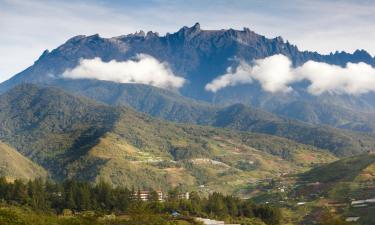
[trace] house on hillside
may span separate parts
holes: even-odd
[[[361,218],[359,217],[349,217],[344,220],[347,222],[356,222]]]
[[[147,190],[144,190],[133,193],[132,199],[139,199],[143,201],[149,201],[152,197],[152,192]],[[168,195],[159,190],[160,191],[156,191],[156,192],[158,196],[158,200],[161,202],[168,198]],[[183,193],[179,193],[177,196],[178,199],[184,199],[188,200],[190,198],[190,194],[189,192],[185,192]]]
[[[223,221],[219,221],[206,218],[202,218],[198,217],[194,219],[196,220],[203,223],[205,225],[241,225],[239,224],[225,224],[225,222]]]
[[[190,196],[189,192],[184,192],[186,193],[180,193],[178,196],[179,199],[184,199],[189,200]]]
[[[212,220],[207,218],[202,218],[198,217],[194,219],[198,220],[197,221],[201,222],[205,225],[225,225],[225,222],[223,221]]]
[[[139,199],[143,201],[149,201],[151,198],[152,192],[151,192],[147,190],[142,190],[144,191],[140,191],[133,193],[133,196],[131,196],[135,199]],[[164,196],[162,191],[156,191],[157,195],[158,195],[158,199],[159,201],[163,201],[165,197]]]

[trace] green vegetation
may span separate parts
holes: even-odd
[[[62,176],[60,171],[56,171],[56,168],[62,167],[70,160],[82,154],[95,143],[96,139],[109,130],[116,119],[116,112],[113,108],[98,104],[89,100],[68,95],[57,89],[39,88],[32,85],[21,85],[10,91],[0,97],[0,139],[13,147],[22,154],[31,159],[50,171],[54,167],[53,176]]]
[[[297,100],[292,102],[288,104],[285,104],[274,111],[278,115],[282,115],[287,117],[296,119],[313,124],[324,124],[332,126],[356,131],[371,132],[375,132],[374,113],[369,112],[365,112],[358,110],[353,109],[353,106],[350,105],[349,101],[343,101],[331,100],[326,98],[322,101],[315,101],[313,102]]]
[[[228,107],[215,106],[205,102],[196,101],[166,90],[141,84],[120,84],[111,82],[92,80],[66,80],[62,81],[58,80],[54,85],[59,86],[72,93],[85,96],[95,100],[112,105],[119,105],[130,106],[138,111],[175,122],[192,123],[232,129],[235,130],[256,132],[279,136],[293,140],[297,142],[328,150],[338,156],[348,156],[363,153],[375,148],[374,135],[371,134],[338,129],[328,126],[317,124],[327,124],[343,128],[349,128],[358,131],[370,132],[373,115],[354,112],[332,104],[295,102],[275,111],[280,115],[285,115],[315,124],[313,125],[296,120],[288,119],[274,115],[268,112],[240,104],[236,104]],[[325,117],[326,121],[319,121]],[[290,109],[294,114],[289,113]]]
[[[364,173],[366,172],[365,169],[370,169],[370,166],[375,164],[375,154],[365,154],[341,159],[332,163],[313,169],[307,172],[302,174],[300,179],[307,182],[322,182],[326,183],[331,182],[351,182],[357,179],[366,179],[366,177],[360,177],[361,175],[366,176]],[[367,171],[367,180],[375,180],[374,171]]]
[[[33,85],[20,85],[0,97],[0,121],[3,125],[0,129],[0,137],[23,154],[44,167],[53,179],[60,180],[67,178],[97,182],[101,179],[116,185],[132,187],[163,189],[179,186],[203,192],[220,191],[224,193],[231,193],[259,179],[278,176],[284,173],[292,173],[304,171],[315,165],[336,160],[331,154],[311,146],[305,145],[283,138],[266,135],[185,124],[177,124],[153,118],[124,107],[114,107],[93,102],[84,98],[72,96],[56,88],[40,87]],[[204,185],[203,189],[198,187]]]
[[[2,225],[146,225],[150,224],[155,225],[201,225],[191,219],[175,219],[170,216],[161,214],[157,214],[150,212],[144,212],[136,213],[125,216],[116,217],[112,214],[108,215],[103,215],[90,213],[63,216],[48,212],[35,211],[25,207],[8,206],[0,208],[0,221]]]
[[[314,132],[323,133],[328,143],[343,143],[348,145],[335,148],[339,151],[352,148],[360,142],[365,150],[371,142],[365,134],[359,139],[351,133],[340,132],[335,136],[317,129],[311,130],[308,125],[298,125],[301,129],[294,131],[296,124],[289,120],[290,127],[279,118],[238,105],[227,108],[231,110],[214,114],[216,126],[228,129],[168,122],[139,113],[129,108],[109,106],[71,95],[58,89],[31,85],[21,85],[0,97],[0,139],[0,149],[3,153],[2,172],[4,176],[26,179],[47,176],[39,164],[49,173],[49,177],[56,181],[70,180],[60,183],[54,183],[37,180],[26,183],[15,181],[4,188],[4,216],[14,213],[27,225],[27,217],[53,222],[36,221],[32,224],[86,224],[110,224],[101,220],[104,214],[116,213],[116,224],[132,224],[132,210],[135,206],[147,213],[133,217],[150,218],[162,224],[193,223],[185,218],[180,221],[170,217],[171,210],[177,210],[185,216],[203,216],[246,224],[276,223],[267,216],[278,218],[280,214],[286,215],[279,223],[297,223],[306,219],[309,214],[321,215],[325,200],[336,200],[348,203],[351,199],[370,198],[374,196],[373,186],[375,169],[373,155],[364,155],[345,159],[319,167],[337,159],[334,155],[323,149],[293,141],[307,135],[319,139]],[[193,202],[171,201],[156,205],[130,200],[135,190],[147,188],[166,191],[173,189],[194,191],[202,201],[194,209]],[[361,215],[361,220],[373,222],[366,210],[344,208],[335,214],[346,216]],[[93,211],[95,215],[83,218],[77,213],[70,218],[55,215],[63,213],[64,209],[80,212]],[[244,197],[254,197],[254,202],[271,204],[260,205],[215,193],[214,191]],[[100,186],[111,191],[105,194],[107,200],[100,200],[98,196]],[[295,207],[297,201],[309,201],[305,207]],[[270,205],[281,206],[280,210],[273,211],[269,209]],[[290,175],[311,170],[296,178]],[[264,134],[263,130],[276,134],[276,136]],[[251,207],[245,215],[243,207]],[[251,133],[246,130],[256,130],[262,133]],[[294,137],[286,140],[282,135]]]
[[[54,85],[75,94],[87,97],[96,101],[112,105],[129,106],[138,111],[146,113],[155,117],[158,117],[170,120],[170,121],[188,123],[207,123],[216,107],[208,103],[195,100],[183,96],[176,92],[170,91],[152,86],[148,85],[131,83],[127,84],[96,80],[58,80]]]
[[[326,149],[338,156],[348,156],[366,152],[375,148],[374,137],[370,134],[354,132],[346,130],[342,130],[326,126],[316,126],[290,119],[280,118],[268,113],[238,104],[229,107],[222,110],[217,113],[217,117],[212,126],[229,128],[242,131],[249,131],[268,134],[283,137],[299,143],[315,146],[322,149]]]
[[[244,224],[258,224],[277,225],[281,223],[281,211],[277,208],[266,205],[256,205],[247,200],[241,200],[232,196],[227,196],[217,193],[210,194],[207,198],[199,196],[196,192],[192,192],[190,200],[178,198],[178,189],[169,190],[167,201],[160,202],[155,191],[150,191],[152,197],[146,202],[141,200],[137,191],[119,187],[115,188],[102,181],[95,185],[84,182],[78,182],[71,180],[60,183],[45,182],[40,179],[26,183],[17,180],[13,183],[7,183],[4,178],[0,178],[0,198],[7,204],[0,208],[0,224],[53,224],[53,222],[61,224],[113,224],[135,225],[140,224],[179,224],[178,220],[185,221],[185,224],[195,223],[192,218],[197,216],[214,218],[223,220],[233,223],[240,222]],[[29,208],[43,216],[37,216],[24,209]],[[12,205],[24,206],[23,210],[12,207]],[[108,223],[100,222],[101,218],[108,219]],[[178,212],[178,216],[172,217],[171,212]],[[64,215],[60,218],[56,218],[56,214]]]
[[[326,198],[350,204],[351,201],[355,200],[370,199],[375,197],[375,189],[373,188],[375,184],[375,154],[366,154],[345,158],[323,166],[315,168],[299,176],[297,182],[300,186],[296,190],[297,196],[304,196],[309,199],[315,199],[311,196],[323,196]],[[309,194],[309,198],[305,196]]]

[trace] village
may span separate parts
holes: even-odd
[[[343,219],[347,222],[356,222],[360,221],[362,212],[370,211],[375,208],[375,200],[373,191],[365,194],[366,198],[358,198],[347,196],[343,192],[340,198],[336,198],[328,194],[326,190],[327,186],[326,184],[319,182],[312,182],[298,181],[292,176],[283,175],[276,179],[269,179],[257,180],[253,185],[251,190],[260,190],[263,194],[256,196],[254,196],[256,203],[277,205],[277,206],[296,209],[302,207],[309,209],[317,206],[327,208],[332,213],[341,213],[345,212]],[[361,190],[373,190],[375,184],[371,181],[362,183],[357,193],[361,193]]]

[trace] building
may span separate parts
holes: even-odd
[[[138,199],[138,198],[143,201],[147,201],[150,200],[152,193],[152,192],[147,190],[144,190],[133,193],[132,199]],[[168,196],[167,194],[162,192],[163,191],[156,191],[156,192],[158,196],[158,200],[161,202],[168,198]],[[188,192],[184,192],[186,193],[179,193],[177,196],[178,199],[184,199],[188,200],[190,197],[190,193]]]
[[[223,221],[211,220],[211,219],[196,217],[198,218],[194,218],[198,221],[201,222],[205,225],[225,225],[225,222]]]
[[[186,193],[180,193],[178,196],[179,199],[184,199],[189,200],[190,196],[189,192],[184,192]]]
[[[150,191],[144,190],[143,191],[139,191],[135,193],[133,193],[133,197],[134,199],[138,199],[138,198],[143,201],[147,201],[150,200],[151,196],[152,193]],[[157,195],[158,195],[158,199],[159,201],[163,201],[164,200],[164,196],[162,191],[156,191]]]
[[[345,219],[347,220],[345,221],[350,222],[356,222],[361,218],[359,217],[349,217]]]
[[[225,222],[223,221],[219,221],[206,218],[202,218],[198,217],[194,219],[196,220],[203,223],[205,225],[241,225],[239,224],[225,224]]]

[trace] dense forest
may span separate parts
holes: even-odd
[[[230,196],[225,196],[219,193],[213,193],[205,197],[200,196],[197,192],[192,192],[189,199],[179,199],[179,188],[168,191],[168,197],[163,202],[159,201],[157,192],[150,189],[150,197],[149,201],[142,201],[139,196],[139,190],[118,187],[114,187],[102,181],[95,185],[85,182],[70,180],[59,183],[37,179],[26,183],[20,180],[9,182],[4,178],[0,178],[0,199],[2,199],[2,204],[22,206],[26,206],[38,212],[60,215],[106,215],[110,214],[123,215],[131,215],[131,217],[121,223],[114,224],[139,224],[139,215],[149,215],[147,216],[140,216],[144,219],[150,218],[149,224],[154,224],[161,220],[160,224],[168,224],[169,219],[163,220],[176,214],[189,222],[189,217],[194,224],[193,217],[206,217],[244,224],[262,224],[275,225],[280,224],[281,218],[281,212],[278,208],[266,205],[255,205],[249,200],[242,200],[236,197]],[[6,217],[7,213],[3,209],[0,213],[0,221]],[[146,220],[142,223],[148,223]]]

